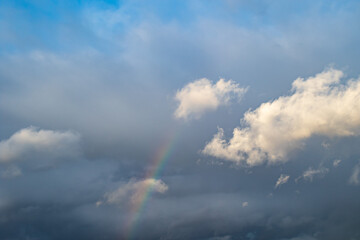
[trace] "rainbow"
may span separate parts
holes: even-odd
[[[177,138],[178,134],[174,130],[166,139],[166,140],[156,152],[153,158],[152,158],[150,167],[144,176],[144,179],[159,179],[160,174],[171,154],[174,148]],[[123,233],[124,239],[128,240],[132,239],[135,230],[139,219],[142,213],[145,208],[147,203],[150,198],[153,191],[153,185],[149,185],[148,187],[141,192],[140,198],[141,200],[133,204],[130,210],[130,213],[126,222],[124,225]]]

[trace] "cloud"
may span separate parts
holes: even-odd
[[[297,237],[289,239],[287,240],[316,240],[318,239],[308,235],[305,235],[303,236]]]
[[[108,204],[114,205],[118,205],[123,203],[127,203],[136,204],[142,202],[143,198],[146,193],[150,189],[155,192],[161,193],[165,193],[168,189],[168,187],[163,181],[158,179],[148,178],[148,179],[136,181],[135,180],[131,180],[114,191],[106,193],[104,196],[104,201],[97,202],[97,205],[101,205],[104,202]]]
[[[22,173],[21,169],[14,165],[9,166],[7,169],[6,169],[2,171],[1,176],[3,178],[14,178],[22,175]]]
[[[220,106],[229,104],[230,100],[234,98],[240,100],[243,95],[247,90],[246,88],[240,88],[238,84],[231,80],[227,81],[220,79],[217,83],[213,84],[209,79],[203,78],[187,84],[185,87],[177,91],[175,98],[179,103],[179,105],[174,114],[176,118],[181,118],[186,120],[190,118],[200,118],[205,112],[215,110]]]
[[[266,162],[273,163],[286,161],[288,153],[294,149],[298,149],[304,146],[304,141],[314,135],[330,137],[336,137],[355,136],[360,134],[360,106],[358,103],[360,99],[360,80],[350,80],[345,84],[340,84],[340,80],[344,75],[342,71],[331,68],[305,80],[301,78],[296,79],[292,84],[292,94],[288,96],[282,96],[273,101],[271,101],[261,104],[257,109],[246,112],[242,121],[244,127],[238,127],[233,130],[233,136],[228,142],[224,138],[224,131],[220,128],[213,138],[205,147],[202,152],[209,155],[238,163],[244,162],[251,166],[260,164]]]
[[[218,237],[213,237],[206,239],[209,240],[231,240],[232,238],[232,236],[228,235],[224,236]]]
[[[275,188],[277,188],[281,185],[287,183],[290,177],[291,176],[287,175],[281,174],[277,181],[275,185]]]
[[[338,159],[336,160],[334,160],[333,163],[333,167],[338,167],[342,160]]]
[[[298,177],[295,181],[297,181],[302,178],[307,181],[312,181],[314,177],[314,176],[318,175],[318,176],[322,177],[327,173],[329,172],[329,169],[324,167],[320,167],[317,169],[312,169],[311,167],[305,171],[304,172],[302,175],[303,176]]]
[[[229,7],[228,11],[223,10],[221,1],[174,1],[165,4],[165,1],[112,1],[114,6],[106,6],[111,1],[98,1],[100,16],[92,12],[83,19],[83,1],[73,1],[69,4],[31,2],[25,6],[18,1],[1,1],[14,3],[14,13],[1,6],[2,24],[9,25],[0,31],[0,35],[7,34],[9,27],[16,36],[3,44],[1,57],[0,114],[2,136],[1,141],[12,135],[11,128],[33,124],[51,129],[74,129],[81,132],[87,157],[92,160],[71,161],[49,171],[37,171],[28,174],[22,164],[34,161],[8,162],[21,167],[24,175],[13,181],[1,181],[0,190],[0,239],[119,239],[123,218],[128,221],[126,214],[119,213],[116,205],[96,208],[93,203],[103,198],[105,192],[110,192],[127,183],[132,177],[141,176],[148,168],[150,155],[162,144],[169,132],[178,125],[169,119],[177,108],[168,107],[176,101],[167,101],[166,96],[185,86],[184,79],[195,80],[203,75],[217,83],[219,76],[239,80],[240,86],[251,86],[252,94],[244,98],[254,111],[261,103],[282,95],[288,95],[287,88],[297,76],[304,76],[332,61],[339,66],[347,66],[355,71],[360,68],[359,53],[360,1],[302,1],[296,5],[280,1],[237,1],[239,8]],[[233,239],[246,239],[249,232],[256,234],[255,239],[277,239],[299,237],[320,231],[319,239],[350,239],[359,236],[359,191],[345,187],[341,181],[321,181],[312,187],[300,188],[301,194],[294,195],[294,189],[288,185],[281,187],[282,193],[269,198],[263,198],[273,188],[280,173],[287,173],[294,179],[310,166],[310,161],[320,161],[333,153],[341,159],[350,158],[352,149],[339,150],[333,145],[328,151],[311,149],[303,160],[286,165],[286,172],[280,172],[275,168],[260,168],[253,172],[246,170],[240,174],[237,170],[206,165],[193,166],[199,145],[204,144],[204,136],[212,136],[215,132],[214,123],[223,122],[230,123],[226,116],[204,112],[213,118],[181,130],[181,139],[177,142],[169,164],[162,174],[171,189],[157,201],[152,201],[139,217],[135,239],[207,239],[207,237],[231,235]],[[348,179],[353,170],[345,164],[334,171],[333,179]],[[227,126],[219,125],[225,129],[225,140],[232,138]],[[249,201],[249,207],[242,208],[243,201]],[[141,9],[135,17],[133,13],[139,5]],[[162,9],[161,17],[152,9]],[[3,201],[9,202],[8,207],[3,208]],[[197,8],[185,10],[184,5]],[[27,57],[32,50],[40,51]],[[124,184],[119,184],[118,179],[124,179]],[[126,23],[127,14],[131,23]],[[96,1],[89,1],[85,7]]]
[[[70,156],[76,154],[78,149],[78,143],[80,139],[78,134],[70,131],[66,131],[62,132],[61,131],[43,130],[32,127],[28,127],[21,130],[12,135],[9,139],[0,142],[0,162],[9,162],[19,160],[26,158],[37,156],[44,154],[56,157],[59,156]]]
[[[360,163],[356,165],[355,166],[353,169],[352,175],[350,176],[349,183],[355,185],[359,185],[360,183],[359,177],[360,175]]]
[[[242,205],[242,207],[246,207],[250,204],[247,202],[243,202]]]

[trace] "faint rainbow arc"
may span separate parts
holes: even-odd
[[[176,141],[178,138],[179,132],[180,131],[176,132],[175,131],[171,133],[167,139],[156,152],[156,153],[152,159],[151,168],[147,172],[144,177],[145,180],[150,178],[154,179],[158,179],[161,172],[170,156],[173,151]],[[149,185],[141,195],[140,197],[142,200],[132,206],[131,210],[131,214],[128,221],[126,222],[124,230],[124,239],[130,240],[133,236],[135,230],[139,219],[153,191],[153,185]]]

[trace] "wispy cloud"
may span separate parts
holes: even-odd
[[[359,180],[360,174],[360,163],[358,163],[353,169],[353,171],[349,179],[349,183],[355,185],[359,185],[360,183],[360,178]]]
[[[13,165],[9,166],[9,167],[2,171],[1,176],[3,178],[14,178],[22,175],[22,173],[21,169],[14,165]]]
[[[308,235],[302,235],[304,236],[301,236],[289,239],[287,240],[316,240],[318,239]]]
[[[277,188],[286,183],[287,183],[290,177],[289,175],[281,174],[277,181],[275,185],[275,188]]]
[[[338,159],[337,159],[333,161],[333,167],[338,167],[340,164],[342,160]]]
[[[321,166],[317,169],[309,168],[305,171],[303,173],[301,176],[295,179],[296,182],[302,178],[307,181],[313,181],[313,179],[315,176],[322,177],[329,172],[329,169]]]

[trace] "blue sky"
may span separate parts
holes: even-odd
[[[294,21],[313,17],[330,18],[344,12],[357,15],[357,1],[301,1],[278,1],[274,3],[266,1],[143,1],[2,1],[2,27],[6,27],[7,33],[13,38],[3,39],[5,47],[15,50],[22,47],[47,48],[54,50],[58,49],[67,51],[86,46],[102,49],[98,39],[105,36],[94,35],[94,31],[100,31],[106,34],[115,34],[123,35],[133,27],[145,21],[157,21],[164,24],[177,24],[185,28],[192,28],[195,22],[201,19],[208,19],[231,24],[248,29],[260,29],[267,28],[275,34],[281,34],[281,28]],[[27,44],[17,44],[17,40],[29,38]],[[120,13],[115,16],[104,18],[104,14],[111,14],[116,12]],[[65,33],[72,33],[69,37]],[[88,16],[92,13],[96,16]],[[63,27],[70,32],[64,31]]]
[[[0,239],[232,239],[305,240],[358,239],[360,167],[359,163],[360,105],[360,60],[360,1],[269,1],[265,0],[153,1],[9,1],[0,1],[0,216]]]

